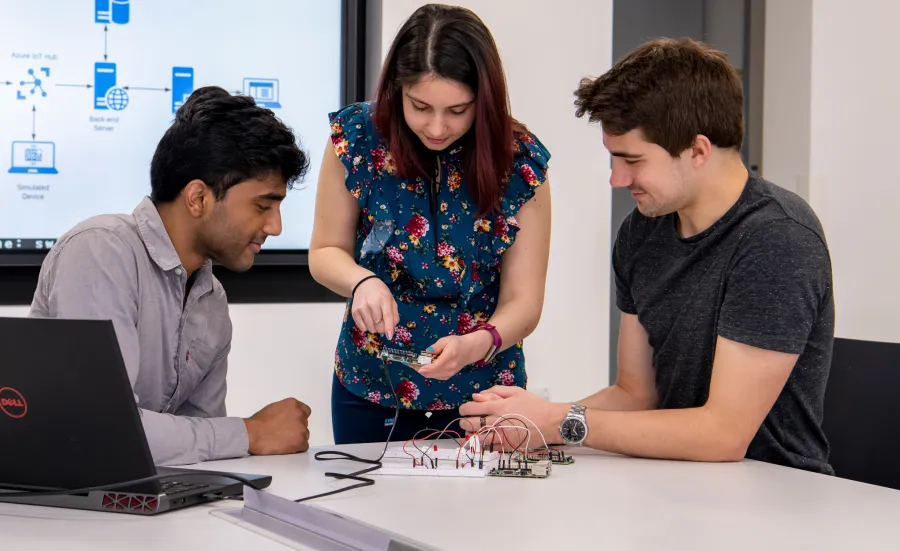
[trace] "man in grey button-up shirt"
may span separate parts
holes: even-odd
[[[227,359],[233,334],[225,292],[211,270],[211,258],[236,271],[249,269],[265,237],[281,233],[280,203],[290,185],[307,171],[308,164],[291,131],[266,110],[256,107],[252,99],[235,97],[216,87],[198,89],[177,113],[176,120],[160,142],[151,166],[151,197],[144,199],[131,215],[101,215],[82,222],[61,237],[44,262],[31,309],[34,317],[112,319],[154,460],[158,464],[184,464],[256,453],[289,453],[308,449],[308,406],[289,398],[268,406],[249,419],[225,416]]]

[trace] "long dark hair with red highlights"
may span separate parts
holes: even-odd
[[[398,32],[387,55],[376,93],[373,121],[389,146],[398,176],[406,178],[423,177],[432,178],[434,173],[433,155],[426,155],[424,146],[407,125],[403,116],[402,85],[415,83],[422,76],[429,73],[466,84],[475,94],[475,116],[473,126],[461,140],[466,142],[461,153],[462,166],[472,198],[478,206],[478,217],[497,210],[513,162],[514,137],[526,133],[525,127],[511,116],[505,79],[499,53],[490,31],[474,13],[464,8],[429,3],[415,11]]]

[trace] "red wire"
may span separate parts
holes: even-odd
[[[457,438],[461,438],[457,432],[453,430],[444,430],[440,431],[435,431],[421,438],[408,440],[404,443],[402,447],[402,451],[411,457],[414,461],[414,467],[416,463],[416,458],[411,453],[406,450],[406,445],[413,442],[425,441],[435,435],[440,435],[446,433],[450,433],[456,435]]]

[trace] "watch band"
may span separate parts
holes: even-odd
[[[499,333],[493,325],[486,323],[479,323],[474,330],[485,330],[491,333],[493,340],[492,346],[489,349],[484,358],[476,363],[480,367],[491,363],[494,359],[502,346],[502,339]]]

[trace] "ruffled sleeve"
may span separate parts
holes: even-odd
[[[514,216],[524,204],[528,202],[534,195],[538,187],[546,181],[550,153],[542,143],[533,134],[529,133],[518,138],[515,144],[513,165],[506,190],[501,202],[501,209],[506,216]]]
[[[331,130],[331,140],[335,152],[344,165],[347,171],[347,175],[345,183],[348,190],[357,200],[361,207],[366,207],[371,190],[373,177],[375,170],[372,151],[372,137],[371,106],[367,103],[353,103],[337,111],[329,114]]]
[[[501,199],[500,210],[494,213],[492,219],[480,219],[476,221],[476,245],[478,252],[462,286],[467,297],[473,296],[481,291],[484,287],[495,283],[499,277],[499,268],[503,253],[512,246],[519,230],[516,214],[534,195],[538,187],[546,181],[550,153],[534,135],[529,133],[518,138],[515,144],[513,164],[510,171],[504,195]]]
[[[511,246],[519,229],[516,214],[534,195],[538,187],[546,181],[550,153],[534,134],[528,133],[518,138],[515,145],[513,165],[505,192],[501,202],[501,211],[494,222],[493,241],[493,252],[495,256],[495,262],[499,262],[499,255]]]

